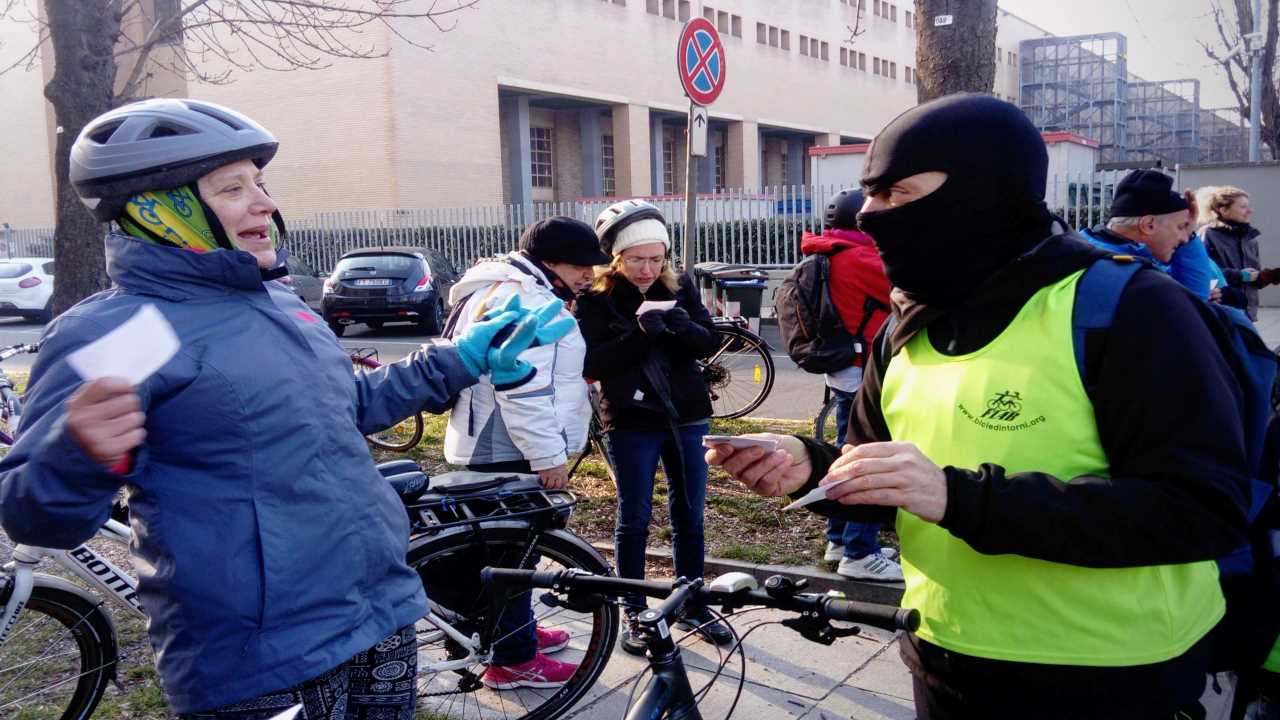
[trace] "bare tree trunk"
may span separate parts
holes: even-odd
[[[922,103],[945,95],[962,92],[992,92],[995,75],[996,0],[915,0],[917,49],[916,64],[918,101]],[[954,19],[949,25],[936,26],[935,17],[949,15]]]
[[[58,130],[54,157],[57,195],[54,253],[57,274],[54,286],[53,312],[60,313],[83,298],[108,286],[102,244],[105,227],[96,221],[79,200],[69,180],[69,152],[82,128],[95,117],[111,108],[117,67],[114,57],[114,41],[119,35],[121,16],[121,0],[43,0],[54,54],[54,72],[43,93],[54,108]]]

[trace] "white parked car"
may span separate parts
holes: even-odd
[[[52,258],[27,257],[19,258],[0,259],[0,317],[19,316],[45,323],[51,319],[51,305],[54,276],[54,262]]]

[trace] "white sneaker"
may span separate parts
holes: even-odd
[[[891,547],[881,547],[880,552],[887,560],[896,560],[899,554],[899,550]]]
[[[837,569],[838,574],[853,579],[875,581],[898,582],[903,581],[902,567],[896,562],[876,553],[856,559],[844,558],[840,563]]]
[[[836,562],[841,561],[844,557],[844,546],[828,541],[823,558],[824,561]]]

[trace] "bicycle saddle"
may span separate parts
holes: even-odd
[[[376,466],[380,473],[385,477],[389,477],[403,473],[416,472],[420,472],[421,468],[416,461],[409,459],[401,459],[380,463]]]
[[[537,474],[505,473],[490,473],[470,471],[455,471],[435,476],[431,479],[431,492],[447,495],[454,495],[485,491],[508,485],[509,489],[518,490],[541,488]]]
[[[415,470],[387,476],[386,479],[398,496],[407,503],[417,500],[428,488],[429,480],[426,474],[416,469]]]

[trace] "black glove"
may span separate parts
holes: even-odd
[[[664,318],[664,311],[655,309],[646,312],[639,316],[637,320],[639,325],[644,332],[651,337],[655,337],[663,333],[667,328],[666,322]]]
[[[680,334],[687,330],[691,322],[690,315],[683,309],[676,306],[665,312],[664,318],[667,328],[672,332],[676,334]]]

